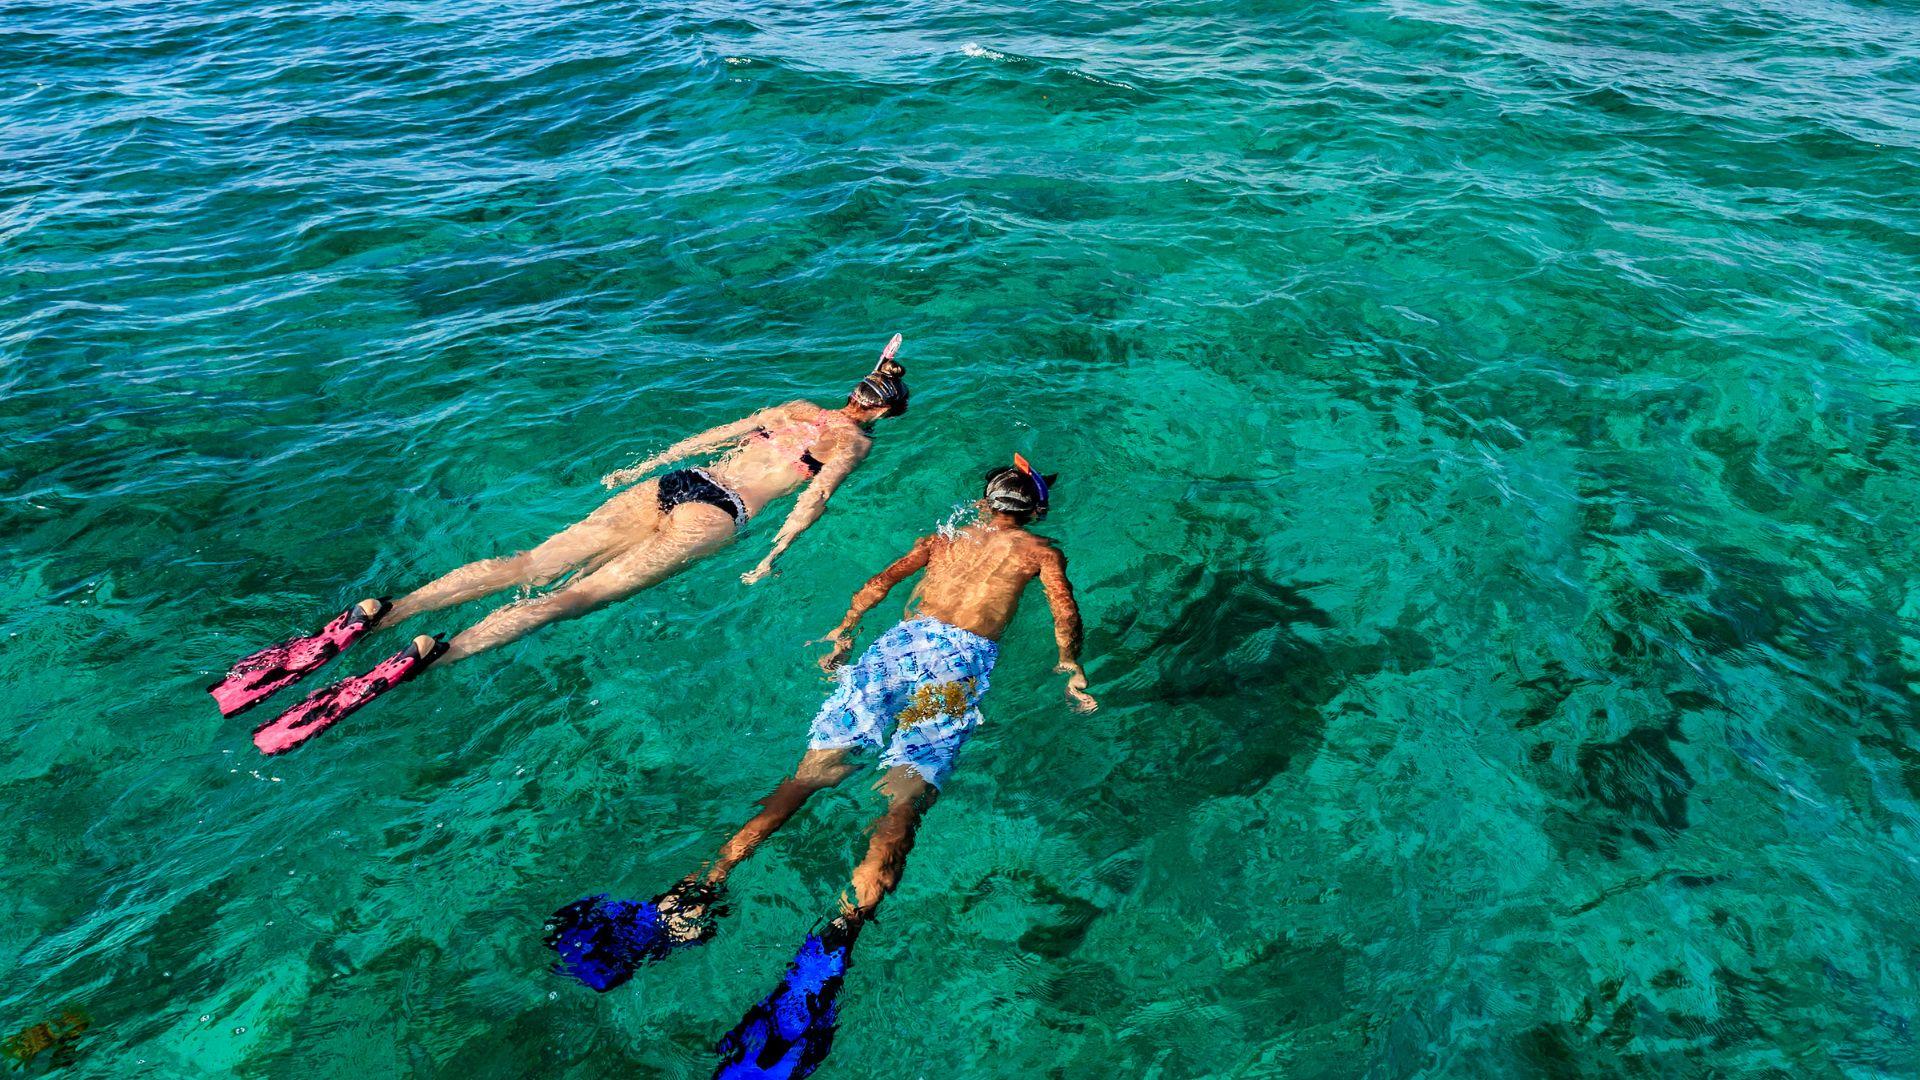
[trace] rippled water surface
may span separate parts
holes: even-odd
[[[1063,476],[1047,531],[1071,554],[1101,713],[1067,713],[1037,597],[1010,630],[987,717],[848,980],[841,1037],[822,1076],[1915,1076],[1920,812],[1920,583],[1909,526],[1920,506],[1920,11],[1902,3],[1540,0],[1110,3],[38,3],[0,4],[0,772],[0,1036],[80,1004],[92,1018],[73,1071],[93,1076],[705,1076],[712,1042],[761,991],[838,892],[875,804],[860,784],[823,798],[735,878],[737,909],[717,940],[602,998],[545,974],[541,916],[586,891],[648,896],[701,861],[795,759],[823,686],[809,661],[854,588],[1017,448]],[[693,430],[796,395],[832,402],[900,330],[915,400],[774,581],[741,587],[773,524],[658,591],[413,684],[295,754],[264,762],[200,691],[228,662],[373,592],[400,592],[461,562],[526,546],[598,505],[597,478]]]

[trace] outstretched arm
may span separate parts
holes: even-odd
[[[1098,707],[1096,700],[1087,693],[1088,679],[1079,659],[1083,635],[1082,622],[1071,584],[1067,576],[1065,555],[1056,548],[1048,547],[1043,550],[1039,574],[1053,618],[1059,661],[1055,671],[1069,676],[1065,692],[1078,711],[1090,712]]]
[[[752,584],[771,574],[775,562],[791,545],[798,536],[816,522],[824,514],[828,501],[835,490],[865,457],[868,444],[863,440],[846,440],[837,451],[829,453],[819,472],[802,492],[783,523],[768,553],[754,569],[742,575],[742,582]]]
[[[636,482],[658,467],[693,455],[738,441],[762,426],[762,413],[758,412],[739,421],[713,428],[683,440],[634,466],[607,474],[601,482],[610,489]]]
[[[917,540],[907,553],[872,578],[855,593],[848,611],[842,621],[824,640],[833,644],[833,650],[819,661],[822,669],[830,672],[850,655],[853,643],[852,633],[864,614],[879,604],[893,587],[928,564],[936,539],[927,535]]]

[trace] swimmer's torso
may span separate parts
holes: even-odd
[[[809,457],[823,465],[847,451],[870,443],[870,438],[842,414],[800,400],[770,409],[756,416],[763,430],[747,437],[735,448],[707,467],[708,474],[740,497],[750,515],[757,515],[765,506],[811,481],[814,474],[805,460]]]
[[[960,530],[952,538],[934,537],[927,567],[910,603],[915,612],[996,640],[1014,616],[1022,590],[1039,572],[1047,540],[1021,530],[1003,530],[977,525]]]

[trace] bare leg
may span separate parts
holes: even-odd
[[[665,580],[731,540],[735,531],[732,516],[705,504],[684,504],[667,516],[662,526],[596,569],[549,593],[502,607],[452,639],[442,665],[507,644],[546,624],[582,615]]]
[[[610,547],[634,543],[657,530],[666,518],[658,509],[657,481],[650,481],[606,501],[589,516],[532,549],[512,556],[482,560],[463,566],[406,595],[395,603],[386,624],[393,625],[419,614],[471,601],[514,586],[543,586],[605,555]]]
[[[754,850],[787,822],[813,794],[842,782],[856,770],[848,761],[849,751],[844,749],[810,750],[803,756],[792,777],[779,784],[762,802],[762,810],[747,822],[721,849],[719,854],[707,871],[706,880],[711,885],[721,885],[734,868],[750,856]]]
[[[518,585],[542,584],[531,563],[532,552],[523,552],[512,556],[481,560],[459,568],[408,594],[394,604],[389,622],[398,623],[419,614],[466,602]]]
[[[778,785],[761,803],[762,809],[724,845],[706,873],[700,889],[689,888],[698,876],[691,874],[660,900],[660,908],[668,934],[677,941],[692,942],[711,933],[710,908],[715,906],[729,873],[790,819],[813,794],[842,782],[856,770],[847,761],[850,751],[845,749],[808,750],[791,777]]]
[[[885,775],[880,787],[890,800],[888,810],[874,823],[867,853],[852,875],[857,906],[844,917],[859,923],[870,919],[881,902],[899,884],[923,814],[937,797],[939,791],[906,766],[894,766]]]

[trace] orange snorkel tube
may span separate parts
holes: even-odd
[[[1035,486],[1039,502],[1044,505],[1048,500],[1048,486],[1044,476],[1031,466],[1030,462],[1020,453],[1015,452],[1013,456],[1015,467],[1032,480]]]

